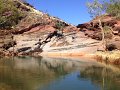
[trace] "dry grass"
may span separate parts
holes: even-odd
[[[96,57],[95,58],[99,61],[105,61],[105,62],[117,65],[120,65],[120,51],[113,51],[109,52],[111,51],[108,51],[104,52],[98,52],[96,53]]]

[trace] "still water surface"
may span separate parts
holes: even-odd
[[[53,58],[32,57],[31,57],[17,57],[13,58],[1,58],[0,61],[0,90],[120,90],[120,69],[115,67],[107,66],[104,65],[90,60],[89,61],[83,60],[82,59],[78,61],[78,60],[63,59]]]

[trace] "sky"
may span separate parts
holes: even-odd
[[[89,0],[25,0],[32,5],[38,10],[48,13],[50,15],[55,16],[61,19],[70,24],[76,25],[87,22],[91,20],[90,16],[87,11],[86,2]]]

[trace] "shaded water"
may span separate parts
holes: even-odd
[[[109,67],[111,66],[105,66],[98,63],[94,61],[88,60],[90,61],[82,60],[78,60],[80,61],[74,60],[62,59],[52,58],[32,57],[16,57],[14,58],[4,58],[0,59],[0,90],[120,90],[120,72],[119,68]]]

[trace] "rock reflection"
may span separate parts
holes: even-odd
[[[81,71],[79,76],[78,77],[79,79],[83,78],[84,79],[90,80],[94,83],[92,84],[99,85],[101,88],[101,90],[120,90],[120,70],[118,71],[116,71],[116,70],[105,67],[91,66],[92,67],[88,67],[83,71]]]
[[[5,90],[36,90],[36,88],[41,87],[51,82],[57,78],[59,78],[59,77],[67,74],[75,70],[79,67],[85,67],[83,63],[79,63],[78,61],[71,61],[60,59],[62,60],[46,58],[38,57],[15,57],[13,58],[4,58],[0,59],[0,90],[2,89]]]
[[[108,68],[106,68],[102,66],[96,62],[81,60],[78,61],[76,60],[61,59],[55,58],[29,57],[16,57],[12,58],[1,58],[0,61],[0,90],[38,90],[38,88],[40,89],[57,80],[58,79],[62,79],[59,77],[68,76],[66,75],[72,73],[70,72],[80,71],[80,74],[78,75],[78,79],[84,79],[92,81],[95,86],[97,86],[95,85],[101,86],[102,89],[100,90],[119,90],[120,88],[120,73],[112,71],[112,69]],[[72,82],[67,82],[70,83]]]

